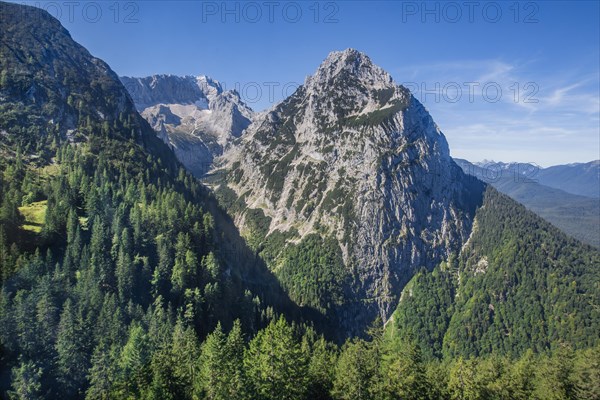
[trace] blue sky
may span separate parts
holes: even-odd
[[[403,1],[375,2],[345,1],[327,2],[261,1],[251,2],[193,1],[49,2],[26,2],[44,8],[60,19],[76,41],[88,48],[92,54],[107,61],[119,75],[144,76],[158,73],[208,75],[220,81],[228,88],[237,88],[253,109],[261,110],[280,100],[314,71],[330,51],[351,47],[367,53],[373,61],[391,73],[396,82],[404,84],[424,103],[448,139],[453,156],[476,161],[487,159],[538,163],[543,166],[563,163],[587,161],[600,158],[600,2],[509,1],[439,2]]]

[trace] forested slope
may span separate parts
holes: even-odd
[[[496,354],[519,356],[529,349],[539,352],[550,351],[566,343],[577,349],[596,345],[599,339],[600,319],[598,303],[600,255],[597,250],[568,237],[557,229],[506,196],[489,187],[485,194],[483,205],[479,208],[473,233],[459,255],[442,264],[431,273],[424,271],[416,275],[406,288],[393,319],[393,328],[401,335],[410,335],[418,341],[425,354],[430,357],[459,356],[469,357]]]

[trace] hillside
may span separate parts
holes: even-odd
[[[581,163],[553,166],[541,169],[537,175],[537,178],[541,184],[566,191],[567,192],[579,195],[596,198],[600,198],[600,159],[586,163]]]
[[[255,332],[283,310],[289,318],[300,318],[299,310],[286,297],[277,282],[245,245],[226,214],[219,209],[208,191],[180,166],[175,156],[136,111],[129,95],[112,69],[79,46],[57,20],[38,8],[0,2],[2,84],[0,88],[1,149],[0,174],[0,393],[18,398],[83,398],[86,392],[105,391],[109,384],[115,397],[126,397],[147,389],[134,377],[174,345],[193,347],[217,326],[231,327],[237,318],[242,322],[245,332]],[[121,355],[131,345],[145,348],[136,366],[121,364]],[[181,396],[192,383],[189,377],[170,388]],[[98,371],[108,363],[121,371],[107,376]],[[143,340],[133,345],[129,340]]]
[[[596,249],[582,245],[509,198],[492,188],[487,189],[482,206],[477,211],[473,233],[458,255],[441,264],[433,272],[423,271],[416,275],[405,289],[390,328],[401,336],[409,335],[417,340],[424,354],[430,357],[474,357],[491,354],[522,355],[528,348],[538,352],[545,352],[567,343],[577,349],[592,346],[598,342],[600,317],[597,296],[600,286],[600,273],[595,266],[600,265],[600,255]]]

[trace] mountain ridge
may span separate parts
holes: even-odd
[[[536,182],[549,187],[562,190],[569,193],[594,198],[600,198],[600,160],[594,160],[587,162],[582,162],[548,166],[544,168],[532,163],[506,162],[500,162],[484,160],[480,162],[470,163],[475,166],[489,170],[488,179],[494,179],[499,175],[512,174],[516,176],[521,176],[530,181]]]
[[[120,79],[127,88],[133,99],[137,109],[158,133],[159,137],[173,149],[178,159],[197,177],[203,176],[211,167],[214,157],[221,155],[224,149],[247,128],[255,113],[242,101],[236,90],[225,90],[218,81],[204,75],[196,76],[155,75],[142,78],[121,77]]]

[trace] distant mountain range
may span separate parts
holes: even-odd
[[[486,175],[488,181],[492,180],[496,177],[522,176],[518,181],[535,182],[550,187],[560,189],[566,192],[579,195],[596,198],[600,198],[600,160],[596,160],[584,163],[576,163],[561,165],[557,165],[544,168],[532,163],[510,163],[490,161],[484,161],[480,162],[472,162],[473,165],[487,170]]]
[[[455,158],[456,163],[467,173],[480,179],[492,185],[500,191],[508,195],[573,237],[600,249],[600,198],[598,198],[600,165],[600,161],[578,164],[559,165],[546,168],[540,168],[531,164],[491,162],[472,163],[466,160]]]

